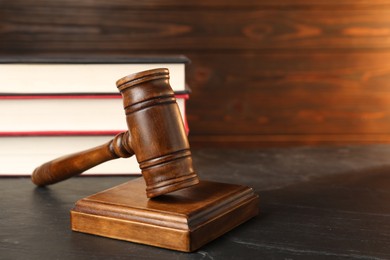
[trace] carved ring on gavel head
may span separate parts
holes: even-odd
[[[141,170],[146,183],[147,196],[152,197],[196,184],[199,182],[197,175],[193,169],[192,164],[192,159],[186,134],[178,106],[175,98],[174,93],[169,84],[169,73],[168,69],[155,69],[134,74],[118,80],[116,84],[122,95],[127,124],[131,138],[131,146],[140,165]]]
[[[121,133],[108,143],[85,151],[62,157],[46,163],[34,170],[32,180],[36,185],[43,186],[57,182],[79,174],[86,170],[106,161],[120,157],[129,157],[135,154],[143,175],[146,185],[146,193],[149,198],[161,195],[197,184],[199,180],[192,166],[192,159],[188,141],[174,93],[169,84],[169,69],[155,69],[133,74],[125,77],[117,81],[117,86],[122,95],[127,124],[128,132]]]

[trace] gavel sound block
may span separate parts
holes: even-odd
[[[167,69],[156,69],[130,75],[117,81],[118,88],[122,94],[127,123],[129,131],[119,134],[111,141],[95,148],[59,158],[41,165],[33,172],[32,181],[39,186],[43,186],[67,179],[107,160],[135,155],[142,171],[143,178],[139,178],[79,200],[71,211],[71,230],[112,238],[188,252],[193,251],[258,214],[258,197],[251,188],[245,186],[206,181],[200,181],[193,168],[190,149],[173,92],[169,84],[169,73]]]

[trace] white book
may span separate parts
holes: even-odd
[[[79,134],[113,134],[127,130],[126,118],[123,106],[123,98],[118,94],[113,95],[32,95],[0,96],[0,136],[15,135],[28,135]],[[186,94],[178,94],[176,100],[184,123],[187,130],[185,102],[188,97]]]
[[[99,59],[83,58],[79,59],[73,58],[40,59],[36,58],[0,58],[0,94],[15,93],[29,94],[56,93],[118,93],[116,86],[116,81],[125,76],[147,70],[159,68],[167,68],[170,73],[170,85],[175,92],[185,91],[186,87],[185,76],[185,66],[188,60],[185,56],[163,56],[161,57],[143,57]]]
[[[46,162],[57,158],[61,156],[83,151],[103,144],[111,140],[115,136],[70,136],[14,136],[0,137],[0,175],[5,176],[27,176],[31,174],[35,168]],[[140,169],[136,160],[135,156],[128,158],[120,158],[103,163],[85,172],[86,175],[111,175],[116,174],[120,175],[127,174],[140,174]]]

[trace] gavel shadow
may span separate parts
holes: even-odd
[[[114,255],[128,255],[130,251],[144,250],[144,248],[134,244],[108,239],[102,239],[101,237],[74,232],[69,229],[70,223],[70,211],[75,205],[76,201],[85,196],[100,190],[133,178],[125,177],[108,178],[102,177],[77,177],[61,184],[62,189],[58,187],[36,187],[31,190],[31,196],[29,196],[29,204],[31,212],[30,220],[32,229],[40,233],[46,240],[30,240],[29,245],[31,252],[34,252],[34,248],[42,248],[39,244],[44,243],[46,247],[57,248],[61,251],[55,256],[52,249],[49,253],[48,258],[55,259],[59,257],[66,259],[74,257],[81,254],[88,258],[89,256],[97,254],[108,259]],[[127,196],[132,196],[131,190]]]
[[[69,211],[70,206],[71,206],[69,202],[68,203],[62,195],[63,194],[59,194],[58,190],[52,189],[48,187],[35,187],[32,193],[32,200],[31,200],[33,207],[37,209],[40,213],[43,213],[47,211],[53,213],[53,209],[55,208],[55,211]],[[51,213],[48,217],[50,217]]]
[[[31,209],[40,217],[36,220],[45,223],[45,221],[51,222],[54,219],[63,219],[67,229],[69,225],[69,211],[74,206],[76,201],[84,197],[119,184],[134,178],[129,176],[117,176],[114,178],[108,178],[104,176],[90,176],[86,177],[76,177],[65,182],[59,183],[52,186],[34,187],[31,191],[31,195],[29,198]],[[131,192],[129,192],[129,196],[131,196]]]

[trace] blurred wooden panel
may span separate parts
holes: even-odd
[[[343,139],[347,135],[354,136],[358,135],[367,136],[390,134],[390,52],[357,52],[339,53],[329,52],[318,53],[308,52],[296,53],[286,52],[284,53],[269,53],[245,54],[233,53],[229,55],[219,54],[197,54],[190,57],[193,61],[188,73],[189,82],[193,89],[188,109],[192,140],[200,142],[205,135],[212,135],[214,139],[218,136],[233,140],[242,140],[243,136],[248,136],[249,140],[254,137],[262,142],[268,139],[281,142],[280,136],[289,136],[295,140],[299,138],[304,139],[304,135],[313,140],[328,134],[333,137],[325,140],[335,140],[334,135],[340,135]]]
[[[184,53],[188,51],[218,51],[245,50],[249,51],[289,49],[299,50],[318,49],[381,49],[389,47],[390,29],[390,8],[381,10],[309,10],[303,9],[293,10],[251,10],[199,9],[135,10],[126,8],[109,11],[103,8],[59,7],[50,8],[38,7],[6,8],[0,9],[0,51],[43,51],[60,52],[75,51],[98,52],[119,51],[124,52],[147,51],[159,52],[166,51]]]
[[[284,146],[320,145],[347,145],[384,144],[390,144],[390,134],[370,134],[366,135],[356,134],[346,134],[348,135],[338,134],[333,135],[327,134],[294,134],[278,135],[274,134],[262,135],[209,135],[200,135],[190,136],[189,140],[192,147],[226,147],[224,148],[250,147],[255,148],[261,146],[271,147]]]
[[[335,0],[277,0],[269,1],[247,0],[236,1],[216,0],[203,1],[195,0],[180,1],[174,0],[148,0],[140,1],[118,0],[107,1],[105,0],[59,0],[55,1],[45,0],[36,0],[32,1],[22,0],[2,0],[0,3],[5,6],[15,6],[19,7],[24,6],[29,7],[33,6],[58,7],[67,7],[71,6],[78,7],[107,8],[133,8],[152,9],[175,8],[216,8],[220,9],[235,8],[279,8],[289,9],[294,8],[322,8],[330,7],[338,9],[339,8],[382,8],[390,5],[390,0]]]
[[[193,92],[187,109],[191,131],[190,141],[197,145],[248,145],[288,143],[347,143],[390,142],[390,0],[285,0],[263,1],[251,0],[233,1],[219,0],[201,1],[153,0],[139,1],[117,0],[108,1],[98,0],[34,0],[0,0],[0,55],[93,55],[104,55],[181,54],[186,55],[193,61],[188,67],[188,80]]]

